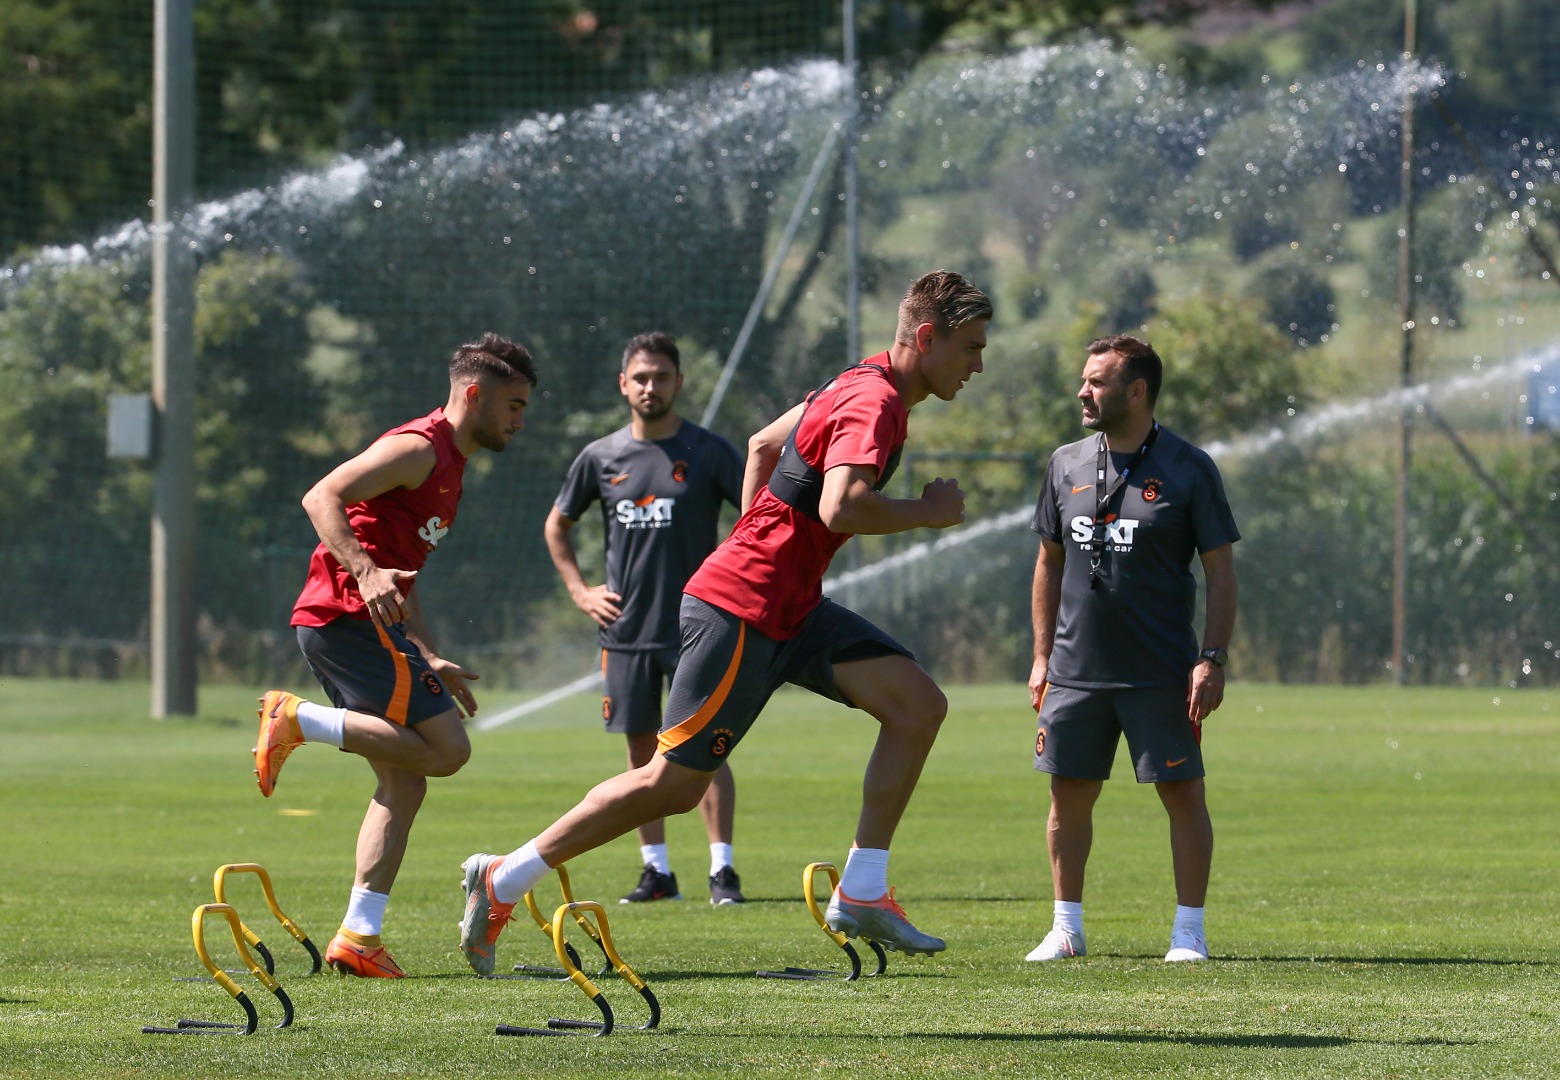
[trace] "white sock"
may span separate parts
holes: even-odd
[[[848,856],[839,887],[841,892],[858,901],[873,901],[887,894],[887,869],[890,851],[883,849],[853,847]]]
[[[492,875],[492,891],[494,898],[503,903],[513,903],[519,900],[553,869],[538,855],[534,839],[504,858],[494,869]]]
[[[1204,936],[1204,907],[1189,907],[1177,905],[1173,923],[1172,932],[1179,930],[1186,930],[1194,932],[1199,936]]]
[[[351,891],[349,906],[341,924],[343,928],[364,936],[376,936],[381,934],[387,902],[389,898],[388,894],[374,892],[364,887],[354,887]]]
[[[667,843],[640,845],[641,859],[643,864],[653,867],[658,873],[665,874],[671,873]]]
[[[1074,902],[1055,900],[1054,906],[1053,928],[1066,930],[1079,935],[1083,934],[1083,902]]]
[[[710,876],[713,876],[725,867],[734,866],[733,855],[733,845],[728,843],[717,843],[709,844],[711,864]]]
[[[297,717],[300,729],[306,742],[319,742],[338,747],[343,747],[346,710],[317,704],[309,701],[300,701],[297,710]]]

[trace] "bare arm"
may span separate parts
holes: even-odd
[[[1232,545],[1227,544],[1201,554],[1206,593],[1204,634],[1202,640],[1204,648],[1226,648],[1231,638],[1236,616],[1238,588],[1234,567]],[[1225,685],[1225,669],[1202,659],[1193,668],[1189,678],[1188,699],[1188,716],[1194,724],[1199,724],[1222,704]]]
[[[1032,583],[1032,618],[1034,642],[1034,660],[1029,682],[1032,707],[1038,710],[1041,695],[1048,677],[1049,659],[1053,648],[1061,591],[1062,575],[1066,557],[1065,546],[1055,541],[1042,539]]]
[[[768,481],[777,463],[786,440],[807,406],[803,401],[749,438],[745,467],[740,512],[745,513],[751,506],[758,492]]]
[[[955,480],[938,478],[925,485],[919,499],[894,499],[875,489],[877,469],[862,465],[839,465],[825,472],[819,504],[820,520],[833,532],[857,535],[877,535],[897,533],[920,527],[946,528],[964,522],[964,497]]]
[[[376,566],[353,532],[345,508],[396,488],[417,488],[432,474],[437,454],[429,441],[417,435],[403,434],[380,439],[353,458],[336,467],[307,492],[301,502],[323,544],[355,579],[371,619],[380,626],[402,623],[406,618],[406,591],[415,579],[415,571]]]
[[[608,626],[620,616],[621,595],[607,589],[605,583],[593,587],[586,584],[578,564],[577,552],[572,540],[572,531],[578,521],[564,516],[555,505],[550,511],[544,525],[544,538],[554,566],[563,580],[573,602],[600,626]]]

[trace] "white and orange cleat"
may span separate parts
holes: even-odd
[[[474,854],[462,863],[463,877],[462,886],[466,896],[466,907],[460,926],[460,948],[469,965],[480,975],[491,976],[495,969],[496,940],[510,921],[515,904],[502,902],[493,897],[491,881],[493,869],[503,861],[503,857],[489,854]]]
[[[258,715],[260,723],[257,743],[253,750],[258,785],[263,796],[270,797],[274,790],[277,776],[283,764],[292,751],[305,741],[297,719],[297,709],[301,699],[296,695],[280,690],[269,690],[259,701]]]
[[[918,953],[930,955],[945,950],[944,940],[922,932],[910,923],[904,910],[896,901],[893,888],[882,897],[871,901],[862,901],[851,898],[836,886],[825,912],[825,922],[829,929],[847,936],[868,938],[888,949],[911,955]]]
[[[341,928],[328,946],[325,955],[325,962],[339,974],[365,978],[404,978],[405,974],[382,944],[379,935],[363,935]]]

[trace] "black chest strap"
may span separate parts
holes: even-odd
[[[774,496],[813,520],[822,520],[819,511],[824,474],[804,460],[796,445],[796,437],[807,410],[819,395],[834,385],[841,376],[833,376],[808,396],[806,407],[788,436],[767,486]],[[882,490],[894,475],[902,455],[902,446],[894,449],[875,483],[874,490]],[[862,363],[849,368],[846,372],[864,368],[875,371],[892,385],[892,379],[887,369],[881,365]]]

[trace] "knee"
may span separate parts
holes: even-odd
[[[432,749],[425,776],[445,777],[455,774],[469,761],[471,750],[469,742],[463,741],[456,745],[436,747]]]
[[[1161,782],[1156,785],[1157,792],[1167,812],[1173,816],[1206,816],[1206,795],[1204,783],[1201,779],[1187,781]]]
[[[914,688],[915,692],[904,696],[897,702],[895,725],[903,736],[929,745],[935,740],[948,711],[948,703],[945,693],[928,679],[924,685]]]

